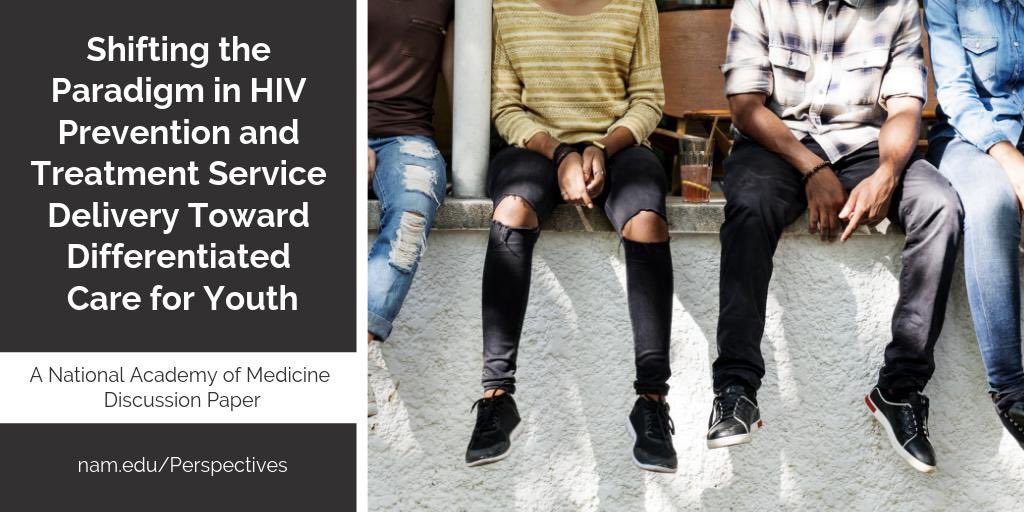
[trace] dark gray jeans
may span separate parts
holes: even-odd
[[[764,329],[767,294],[773,268],[773,255],[785,227],[798,219],[807,208],[806,192],[799,173],[781,157],[749,140],[738,140],[725,163],[725,221],[720,231],[721,244],[720,311],[717,339],[719,356],[713,365],[715,391],[735,383],[757,390],[766,371],[760,347]],[[879,375],[879,385],[885,389],[924,389],[934,370],[934,345],[941,331],[962,228],[963,213],[958,196],[947,180],[927,160],[919,159],[910,163],[893,195],[888,218],[906,232],[906,244],[902,254],[903,267],[899,279],[899,297],[892,319],[892,339],[885,349],[885,361]],[[833,167],[847,193],[878,168],[879,153],[877,143],[873,143],[844,158]],[[818,144],[808,137],[802,142],[815,154],[827,158]]]

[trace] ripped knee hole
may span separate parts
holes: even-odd
[[[421,140],[413,139],[402,139],[400,142],[399,151],[400,153],[418,158],[429,159],[436,157],[438,152],[433,145]]]
[[[626,222],[622,230],[622,236],[628,240],[643,243],[657,243],[669,240],[668,229],[668,225],[666,219],[656,212],[648,210],[644,210],[637,213]]]
[[[426,218],[421,213],[407,211],[402,213],[399,224],[399,228],[394,239],[391,244],[391,249],[389,255],[389,263],[398,270],[406,272],[411,272],[417,263],[425,246]]]
[[[531,204],[520,196],[510,195],[503,198],[495,209],[492,215],[492,220],[512,229],[536,229],[539,224],[539,220],[534,209]]]
[[[437,182],[437,175],[434,170],[424,166],[413,164],[406,164],[404,169],[403,180],[404,185],[407,191],[411,191],[423,193],[432,199],[437,203],[438,199],[435,194],[434,189]]]

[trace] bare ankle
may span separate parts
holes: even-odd
[[[485,390],[483,394],[484,398],[491,398],[505,394],[505,390],[500,388],[489,389]]]

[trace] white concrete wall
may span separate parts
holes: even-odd
[[[759,397],[766,426],[750,446],[708,451],[703,440],[712,398],[710,374],[717,317],[719,244],[715,235],[683,235],[673,238],[676,289],[670,398],[680,464],[677,475],[643,473],[631,464],[624,420],[634,398],[631,333],[625,301],[623,257],[614,234],[544,233],[536,251],[533,287],[520,358],[518,402],[526,427],[508,460],[482,468],[465,468],[462,457],[475,419],[468,409],[478,396],[481,357],[480,280],[486,236],[484,232],[434,232],[412,291],[391,339],[370,357],[371,382],[382,408],[369,422],[369,504],[371,510],[785,510],[918,511],[941,510],[1002,511],[1021,510],[1024,499],[1024,453],[1001,427],[986,394],[984,374],[969,317],[962,274],[958,274],[944,332],[937,351],[938,370],[927,392],[932,399],[931,430],[940,465],[936,475],[919,474],[897,456],[862,402],[873,383],[889,333],[902,238],[897,236],[858,237],[844,245],[826,246],[807,236],[786,237],[778,250],[764,345],[768,374]]]

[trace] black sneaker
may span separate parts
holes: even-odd
[[[936,462],[934,450],[928,438],[928,398],[920,392],[914,392],[903,398],[887,398],[879,388],[875,387],[865,398],[865,402],[873,415],[883,426],[892,445],[899,455],[905,459],[911,466],[921,472],[930,473],[936,471]]]
[[[733,385],[727,387],[715,398],[711,415],[709,421],[709,430],[707,434],[707,445],[709,449],[722,448],[751,442],[753,433],[763,428],[764,424],[760,417],[759,408],[747,393],[742,386]]]
[[[481,398],[475,402],[472,409],[477,409],[477,420],[467,450],[465,459],[468,466],[478,466],[499,461],[507,457],[511,447],[512,437],[520,423],[520,417],[514,400],[510,394],[506,393],[489,398]]]
[[[1024,447],[1024,393],[1013,394],[1015,395],[997,397],[993,395],[993,402],[995,402],[997,413],[1004,426],[1018,442],[1023,449]]]
[[[651,400],[641,396],[636,401],[628,418],[627,428],[634,442],[632,453],[633,461],[639,468],[650,471],[666,473],[675,473],[677,468],[677,457],[671,440],[674,433],[674,424],[669,414],[669,407],[666,402]]]

